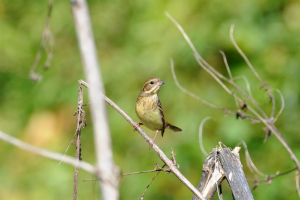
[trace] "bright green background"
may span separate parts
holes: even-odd
[[[296,155],[300,160],[299,136],[300,52],[300,1],[261,0],[231,1],[218,0],[158,1],[149,0],[141,1],[102,1],[90,0],[89,5],[101,69],[107,95],[135,120],[137,120],[134,109],[136,99],[146,79],[153,76],[158,77],[166,82],[159,93],[167,120],[183,129],[182,133],[174,133],[168,130],[163,138],[159,136],[156,142],[167,155],[174,149],[182,173],[196,186],[200,179],[202,167],[205,158],[200,151],[198,140],[198,131],[201,120],[207,116],[213,116],[214,120],[208,121],[204,127],[204,146],[208,152],[217,145],[219,141],[232,148],[241,140],[245,140],[248,145],[253,161],[261,171],[267,174],[274,174],[278,171],[283,172],[295,167],[287,152],[274,136],[263,144],[264,133],[262,124],[252,124],[248,121],[237,120],[233,115],[225,116],[223,112],[208,107],[180,91],[176,86],[171,76],[169,57],[174,59],[176,73],[181,84],[190,91],[219,106],[235,109],[234,102],[208,74],[200,68],[194,58],[193,53],[178,30],[165,15],[163,11],[168,11],[183,27],[202,56],[219,71],[228,77],[219,50],[223,50],[226,54],[234,76],[245,75],[250,81],[253,94],[269,114],[271,107],[264,91],[259,89],[260,84],[231,44],[229,36],[230,25],[235,24],[235,39],[265,81],[273,87],[281,90],[285,98],[285,109],[276,124],[292,148]],[[51,21],[51,28],[55,41],[55,55],[50,69],[42,74],[44,78],[40,83],[32,83],[27,76],[38,51],[47,11],[47,1],[0,0],[0,130],[36,146],[63,153],[71,140],[75,131],[76,118],[72,116],[77,107],[77,80],[85,78],[83,72],[69,1],[55,1]],[[69,166],[37,156],[0,141],[0,199],[20,200],[27,199],[71,199],[73,191],[73,167]],[[115,162],[124,173],[152,169],[155,163],[162,164],[155,152],[149,149],[147,144],[138,133],[132,131],[133,127],[109,106],[108,113],[112,137]],[[192,194],[174,175],[161,173],[150,187],[144,199],[190,199]],[[272,185],[262,184],[252,192],[255,199],[298,199],[293,173],[273,180]],[[121,199],[138,199],[154,174],[144,174],[125,177],[121,180]],[[92,129],[88,108],[86,108],[88,125],[82,132],[82,159],[88,162],[95,163]],[[99,199],[98,187],[96,183],[81,181],[95,177],[80,170],[78,199]],[[252,177],[246,165],[242,148],[241,159],[247,177]],[[232,199],[228,186],[224,186],[225,199]],[[66,154],[74,156],[75,148],[73,144]],[[280,104],[279,97],[276,93],[277,112]],[[154,132],[142,127],[153,138]],[[245,88],[244,82],[238,81],[241,87]]]

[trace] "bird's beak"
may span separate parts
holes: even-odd
[[[160,80],[158,83],[159,87],[160,86],[164,84],[164,81]]]

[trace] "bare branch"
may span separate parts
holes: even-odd
[[[245,149],[245,153],[246,161],[248,167],[253,174],[254,174],[254,171],[261,176],[266,178],[267,177],[269,176],[259,171],[253,162],[249,153],[249,151],[247,147],[247,143],[246,145],[245,141],[242,140],[241,142],[243,145]]]
[[[224,63],[226,67],[228,73],[231,81],[233,81],[233,79],[230,68],[229,67],[226,56],[224,52],[220,50],[219,52],[220,52],[223,58]]]
[[[270,120],[263,110],[259,107],[255,101],[255,100],[250,97],[240,88],[233,82],[222,75],[218,72],[205,61],[199,54],[196,50],[196,49],[181,26],[166,12],[167,17],[173,22],[180,31],[193,51],[197,61],[201,67],[205,69],[207,72],[207,67],[210,70],[220,78],[225,81],[229,83],[254,105],[255,109],[256,109],[261,113],[259,114],[249,105],[247,105],[248,110],[254,114],[260,121],[264,123],[269,130],[274,134],[287,150],[291,156],[292,160],[294,161],[297,166],[297,167],[300,172],[300,165],[298,160],[294,153],[282,135],[277,129],[274,125],[272,117]],[[270,95],[271,101],[275,101],[270,88],[262,79],[257,73],[245,55],[239,48],[235,42],[233,38],[233,25],[230,32],[230,36],[234,45],[252,70],[259,80],[263,83],[262,87],[266,88]],[[230,95],[236,95],[231,92],[232,91],[228,92],[228,90],[223,87]],[[237,116],[240,116],[241,112],[236,112]],[[194,98],[198,96],[189,94],[191,96]],[[242,100],[237,97],[238,100],[242,102]],[[216,80],[218,83],[220,82]],[[202,99],[199,101],[203,101]]]
[[[281,100],[281,104],[282,102],[280,110],[274,119],[273,122],[274,124],[278,119],[278,118],[283,111],[285,104],[285,102],[282,94],[280,90],[276,89],[274,89],[280,96]]]
[[[76,159],[75,158],[58,153],[54,152],[41,148],[35,147],[29,144],[9,135],[1,131],[0,132],[0,139],[13,145],[18,147],[19,148],[30,152],[47,158],[54,160],[60,161],[66,164],[68,164],[79,168],[88,172],[92,174],[99,173],[95,167],[88,163],[83,161],[80,161],[80,162]]]
[[[276,109],[276,102],[273,94],[271,89],[268,90],[270,101],[271,99],[272,105],[272,111],[270,116],[270,120],[273,120],[274,118],[275,113]]]
[[[243,75],[241,76],[237,76],[232,79],[234,80],[241,79],[245,81],[246,87],[249,94],[250,98],[254,100],[251,90],[250,84],[247,78]]]
[[[158,172],[162,171],[169,172],[171,171],[167,169],[163,169],[159,168],[158,169],[143,171],[134,172],[122,174],[121,176],[125,176],[138,174],[149,173]]]
[[[228,64],[226,56],[224,52],[220,50],[219,52],[220,52],[223,58],[224,63],[226,67],[228,73],[231,81],[234,82],[231,72],[231,71]],[[237,99],[235,95],[233,95],[235,102],[237,107],[239,108],[239,104]]]
[[[263,84],[261,85],[266,85],[264,81],[259,75],[254,68],[251,63],[248,59],[247,57],[239,47],[235,41],[234,37],[233,36],[234,25],[232,23],[230,30],[230,34],[231,42],[232,42],[234,46],[243,58],[249,67],[255,75],[260,81]]]
[[[143,200],[143,199],[145,195],[148,190],[148,189],[154,180],[160,172],[161,171],[158,171],[151,180],[149,184],[147,186],[141,197],[140,196],[139,200]],[[162,169],[167,165],[162,165],[164,166],[160,169]]]

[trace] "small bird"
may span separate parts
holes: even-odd
[[[138,126],[143,125],[152,130],[156,131],[156,133],[153,139],[152,140],[151,138],[150,147],[152,147],[155,141],[157,135],[160,130],[161,132],[162,138],[164,134],[165,128],[169,128],[175,132],[179,131],[183,131],[181,129],[165,121],[163,112],[161,104],[158,95],[160,88],[164,83],[163,81],[158,78],[149,78],[144,84],[143,88],[138,97],[136,103],[136,113],[139,118],[141,121],[141,123],[138,123],[134,126],[135,130]]]

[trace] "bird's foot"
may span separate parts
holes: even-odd
[[[149,149],[153,148],[153,147],[155,140],[156,139],[150,139],[149,142]]]
[[[153,139],[150,138],[149,141],[150,148],[148,149],[151,149],[152,148],[156,138],[159,131],[160,130],[157,130],[155,135]]]
[[[138,127],[141,125],[144,125],[141,123],[137,123],[133,126],[134,129],[133,130],[134,132],[137,128]]]

